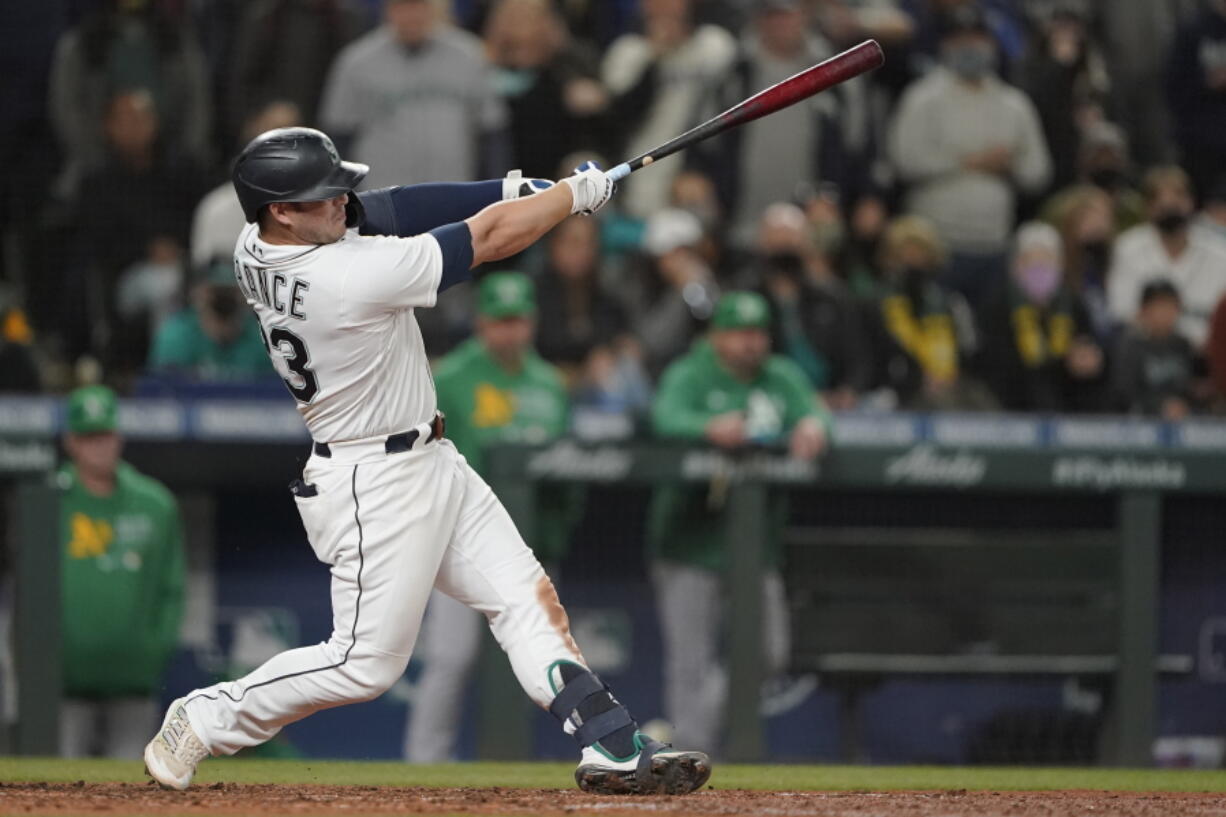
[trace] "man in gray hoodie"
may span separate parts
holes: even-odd
[[[932,221],[951,250],[947,284],[962,293],[973,305],[983,304],[1003,281],[1005,258],[1015,218],[1017,195],[1042,191],[1051,174],[1051,159],[1034,106],[1023,92],[1002,82],[996,74],[997,48],[979,8],[972,6],[959,6],[945,17],[941,45],[941,64],[905,90],[890,135],[889,153],[902,182],[907,186],[907,209]]]

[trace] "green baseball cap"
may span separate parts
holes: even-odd
[[[533,283],[527,275],[517,272],[501,272],[484,276],[479,285],[477,309],[482,316],[496,319],[534,315],[536,309]]]
[[[68,397],[67,410],[67,427],[70,432],[84,434],[115,431],[117,427],[117,416],[118,402],[115,392],[106,386],[92,385],[75,389]]]
[[[737,329],[752,328],[765,329],[769,327],[770,315],[768,303],[762,295],[752,292],[727,292],[718,301],[713,314],[711,325],[713,329]]]

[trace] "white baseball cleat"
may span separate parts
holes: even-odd
[[[185,698],[179,698],[172,703],[157,734],[147,745],[144,751],[145,770],[161,787],[183,790],[189,786],[199,762],[210,754],[190,725],[184,706]]]
[[[585,747],[575,775],[576,783],[585,792],[601,794],[660,794],[677,795],[686,794],[701,788],[711,776],[711,762],[705,753],[694,751],[680,751],[654,741],[639,733],[634,736],[640,751],[626,760],[614,760],[594,746]]]

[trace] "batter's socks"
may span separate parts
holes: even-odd
[[[549,679],[556,696],[549,709],[562,724],[565,731],[575,737],[582,747],[598,744],[598,748],[615,760],[628,760],[640,750],[635,738],[637,724],[623,705],[614,698],[606,685],[592,672],[577,663],[558,661],[549,668]]]

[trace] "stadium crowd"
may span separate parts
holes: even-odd
[[[333,135],[343,156],[372,165],[369,186],[500,177],[513,167],[530,177],[557,178],[593,155],[609,165],[650,148],[758,90],[866,38],[878,38],[887,52],[885,68],[635,174],[598,218],[572,219],[511,265],[536,280],[537,351],[564,372],[578,423],[646,416],[660,374],[705,331],[722,292],[753,289],[770,302],[772,347],[795,362],[831,408],[1126,412],[1176,419],[1226,405],[1226,0],[454,0],[45,0],[9,8],[0,52],[8,82],[0,108],[0,145],[9,167],[0,177],[0,390],[61,391],[99,379],[127,393],[164,394],[200,386],[278,383],[229,269],[242,214],[228,182],[228,161],[249,138],[270,127],[308,123]],[[432,355],[444,355],[473,333],[474,294],[461,286],[418,316]]]

